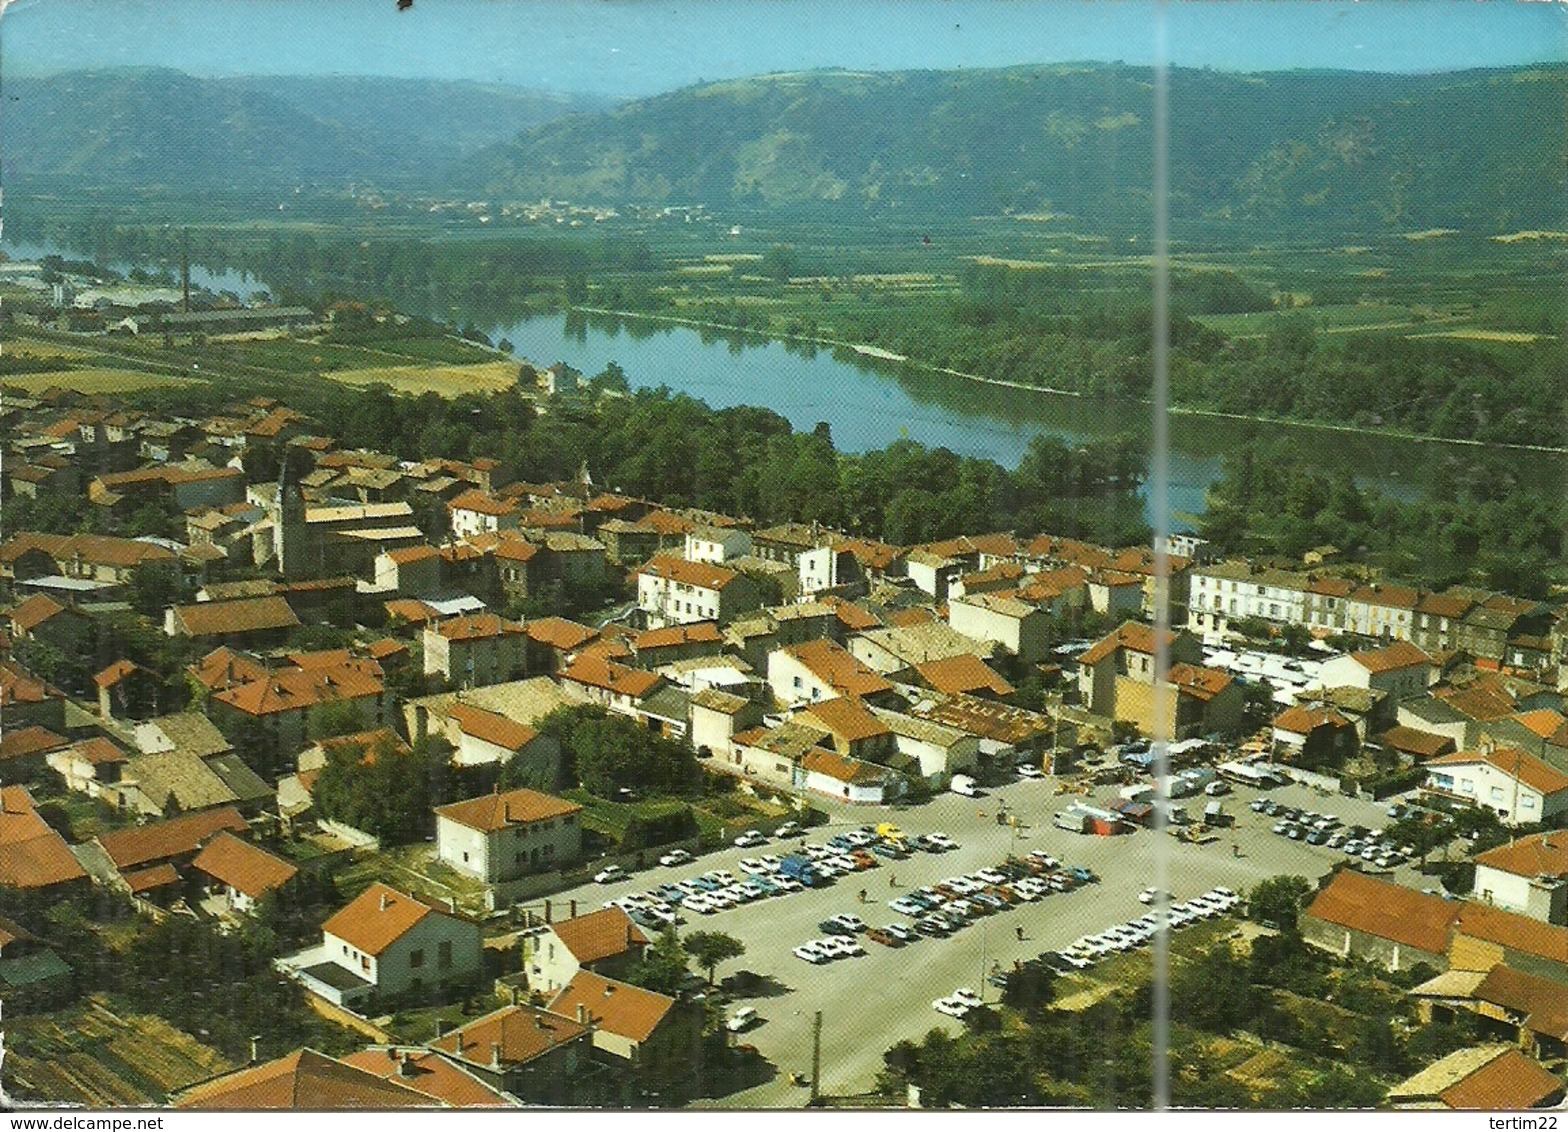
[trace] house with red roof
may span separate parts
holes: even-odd
[[[368,1009],[417,995],[425,1002],[432,991],[444,998],[477,980],[481,967],[482,933],[479,924],[442,910],[377,881],[322,924],[322,944],[279,961],[279,966],[301,982],[307,990],[337,1005]]]
[[[584,1105],[601,1098],[599,1094],[585,1090],[579,1076],[588,1067],[592,1053],[591,1026],[530,1005],[512,1004],[443,1033],[428,1045],[434,1056],[490,1087],[532,1105]],[[430,1059],[407,1051],[413,1058],[414,1078],[399,1077],[414,1088],[422,1088],[421,1076],[428,1072],[431,1085],[437,1084]],[[368,1052],[345,1059],[362,1067],[374,1054]],[[457,1103],[457,1097],[448,1091],[448,1103]]]
[[[657,555],[636,569],[638,605],[647,627],[652,628],[706,621],[726,623],[739,614],[760,607],[760,595],[756,585],[742,573],[712,563],[694,562],[668,555]]]
[[[492,892],[492,902],[501,907],[512,903],[509,893],[527,886],[510,885],[529,876],[571,867],[582,855],[582,806],[545,793],[525,788],[489,794],[436,808],[438,858],[455,870],[501,891]]]
[[[1306,766],[1337,764],[1354,755],[1357,748],[1357,731],[1353,721],[1331,704],[1310,702],[1293,705],[1276,715],[1272,723],[1273,748],[1277,754]]]
[[[0,887],[41,894],[62,893],[87,884],[87,875],[62,837],[37,814],[30,792],[23,786],[0,786]]]
[[[428,675],[439,674],[461,687],[472,687],[497,683],[520,678],[526,670],[527,638],[522,625],[487,611],[462,615],[427,624],[423,632],[424,672]]]
[[[461,702],[453,702],[447,714],[447,733],[456,732],[456,750],[453,756],[453,764],[460,767],[496,766],[522,759],[530,766],[533,781],[553,782],[559,766],[561,752],[557,741],[530,726],[511,719],[500,713]]]
[[[360,1113],[368,1111],[444,1107],[450,1102],[403,1083],[309,1049],[301,1049],[273,1061],[237,1069],[185,1089],[171,1097],[175,1109],[226,1111],[286,1110],[313,1113],[338,1111]]]
[[[532,990],[547,993],[560,989],[580,972],[587,971],[608,977],[624,977],[645,955],[652,938],[619,907],[610,907],[550,923],[525,935],[522,941],[522,964]]]
[[[1421,791],[1426,795],[1491,810],[1507,825],[1557,824],[1568,807],[1568,775],[1519,747],[1501,747],[1489,743],[1477,749],[1457,752],[1429,760],[1425,765],[1427,776]]]
[[[221,895],[227,907],[234,912],[249,912],[269,892],[276,891],[299,874],[297,866],[224,830],[211,837],[191,861],[190,870],[203,879],[209,891]]]
[[[1478,900],[1553,924],[1568,925],[1568,832],[1556,830],[1514,840],[1476,855],[1473,894]]]
[[[620,1085],[620,1103],[652,1106],[677,1105],[700,1092],[703,1070],[703,1012],[700,1003],[681,1002],[664,995],[582,970],[548,1003],[549,1012],[590,1027],[596,1057],[611,1068],[611,1078]]]
[[[1387,693],[1396,703],[1426,694],[1434,669],[1431,658],[1421,649],[1407,641],[1396,641],[1383,647],[1355,652],[1326,661],[1321,667],[1321,682],[1326,687],[1354,687],[1379,690]]]

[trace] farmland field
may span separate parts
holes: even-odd
[[[93,356],[93,352],[87,349],[70,345],[23,337],[0,342],[0,355],[36,358],[48,358],[79,359]]]
[[[497,361],[477,364],[436,366],[420,365],[398,366],[394,365],[332,371],[323,375],[327,380],[355,386],[383,384],[400,393],[418,394],[432,392],[449,397],[455,397],[465,393],[499,391],[517,384],[518,364],[511,362]]]
[[[233,1067],[222,1055],[154,1016],[116,1014],[102,1000],[94,1000],[54,1014],[8,1019],[5,1085],[16,1098],[44,1097],[97,1107],[150,1107],[163,1104],[167,1095]]]
[[[86,395],[126,392],[153,388],[205,383],[199,380],[137,371],[108,368],[82,368],[49,372],[5,376],[4,383],[35,393],[53,386],[71,389]]]

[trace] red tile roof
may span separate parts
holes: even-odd
[[[802,709],[802,714],[830,733],[850,743],[871,739],[891,734],[891,729],[873,714],[858,699],[838,697],[831,699],[815,702]]]
[[[651,942],[647,934],[619,908],[612,907],[558,922],[552,925],[552,931],[580,965],[586,967],[606,959],[620,956],[645,946]]]
[[[1568,789],[1568,776],[1520,748],[1508,747],[1497,747],[1485,750],[1458,752],[1430,760],[1427,767],[1486,764],[1512,777],[1517,776],[1519,782],[1548,796]]]
[[[675,999],[631,985],[607,979],[587,971],[579,971],[548,1006],[551,1012],[567,1018],[575,1018],[578,1005],[584,1007],[588,1018],[601,1030],[639,1043],[647,1040],[675,1006]]]
[[[1347,869],[1338,872],[1307,908],[1308,915],[1320,920],[1434,954],[1447,954],[1451,930],[1460,913],[1457,904],[1435,896],[1430,896]]]
[[[433,908],[380,882],[374,883],[349,904],[329,918],[322,926],[323,932],[338,938],[365,954],[377,956],[428,916],[440,914]]]
[[[1513,951],[1563,964],[1568,964],[1568,929],[1510,911],[1478,903],[1467,902],[1460,905],[1455,931],[1467,936],[1498,944]]]
[[[650,559],[635,571],[640,575],[646,574],[664,578],[671,581],[711,590],[722,590],[741,576],[735,571],[707,563],[689,562],[683,559],[666,555],[659,555]]]
[[[450,641],[467,641],[496,638],[521,634],[525,631],[520,623],[507,620],[492,613],[474,613],[455,617],[439,622],[432,627],[434,632]]]
[[[275,595],[255,598],[205,602],[174,608],[175,621],[187,636],[198,637],[293,628],[300,625],[299,619],[283,597]]]
[[[567,652],[573,651],[598,636],[597,632],[575,622],[559,617],[547,617],[528,621],[525,626],[525,631],[531,640]]]
[[[1409,642],[1398,641],[1386,647],[1352,653],[1350,657],[1370,673],[1382,673],[1418,665],[1431,665],[1431,659],[1424,651]]]
[[[1156,650],[1156,639],[1153,627],[1137,621],[1126,621],[1114,631],[1102,638],[1078,658],[1081,665],[1092,666],[1122,649],[1152,656]],[[1175,633],[1168,633],[1167,640],[1174,640]]]
[[[526,1064],[570,1042],[581,1040],[590,1030],[570,1018],[525,1006],[510,1006],[478,1019],[431,1042],[430,1046],[469,1063],[489,1069],[495,1045],[500,1045],[499,1056],[503,1065],[513,1066]]]
[[[1535,1032],[1561,1040],[1568,1038],[1568,987],[1561,982],[1515,970],[1507,965],[1499,965],[1492,968],[1471,994],[1474,999],[1508,1008],[1526,1016],[1526,1025]]]
[[[820,639],[785,648],[783,652],[796,660],[815,676],[843,695],[870,696],[889,691],[893,686],[873,670],[855,658],[846,650],[831,640]]]
[[[671,647],[687,644],[723,644],[724,637],[714,622],[704,622],[674,625],[641,633],[635,639],[634,645],[637,650]]]
[[[1524,877],[1547,876],[1568,876],[1568,833],[1556,831],[1521,838],[1511,844],[1503,844],[1476,856],[1475,865],[1490,867]]]
[[[528,789],[517,789],[503,793],[496,793],[438,807],[435,811],[437,815],[472,829],[488,833],[512,826],[529,824],[580,813],[582,806],[551,795]]]
[[[1503,1112],[1533,1108],[1548,1103],[1551,1098],[1560,1098],[1564,1090],[1563,1080],[1517,1049],[1511,1048],[1440,1094],[1442,1101],[1453,1110]]]
[[[1353,726],[1347,718],[1334,708],[1327,706],[1309,706],[1295,705],[1284,710],[1273,719],[1273,727],[1279,730],[1302,735],[1309,735],[1320,727],[1344,728]]]
[[[569,668],[562,672],[561,679],[603,689],[616,694],[627,695],[639,700],[655,691],[664,681],[656,674],[627,667],[595,655],[579,655]]]
[[[43,889],[67,882],[84,879],[86,875],[62,837],[37,814],[30,795],[23,786],[0,787],[0,886],[22,889]]]
[[[298,867],[225,831],[219,833],[206,844],[192,861],[192,867],[254,899],[258,899],[267,892],[280,887],[298,874]]]
[[[182,1109],[229,1110],[372,1111],[440,1106],[440,1101],[419,1091],[304,1048],[276,1061],[240,1070],[193,1087],[174,1099],[173,1107]]]
[[[11,615],[11,619],[16,628],[23,633],[28,633],[40,625],[67,611],[68,607],[43,594],[36,594],[14,609]],[[78,612],[72,611],[79,618],[84,616]]]
[[[268,676],[218,692],[211,699],[247,715],[258,718],[290,711],[302,711],[325,703],[352,701],[381,695],[386,688],[380,679],[363,667],[374,662],[351,662],[330,668],[289,668],[276,670]]]
[[[120,871],[193,853],[203,842],[220,831],[245,832],[248,826],[238,810],[230,806],[213,810],[194,813],[147,825],[99,835],[97,842]]]
[[[951,657],[916,665],[915,670],[930,687],[943,693],[987,691],[1001,697],[1012,695],[1016,689],[980,658],[968,653],[961,653]]]
[[[343,1064],[414,1090],[453,1108],[499,1108],[512,1106],[505,1096],[462,1068],[453,1064],[438,1054],[427,1049],[390,1047],[357,1051],[342,1058]],[[488,1067],[489,1048],[487,1044],[483,1060]]]
[[[222,646],[209,652],[193,665],[188,666],[187,671],[208,691],[219,691],[237,685],[264,678],[269,671],[266,665],[254,657],[226,646]]]
[[[1454,740],[1447,736],[1432,733],[1401,725],[1397,725],[1377,735],[1375,741],[1388,748],[1410,754],[1420,760],[1427,760],[1452,751],[1455,746]]]
[[[41,726],[29,726],[21,729],[7,732],[0,736],[0,764],[12,759],[19,759],[45,752],[56,750],[67,745],[69,740]]]
[[[873,784],[884,781],[890,772],[886,768],[849,757],[840,755],[836,752],[814,747],[802,756],[800,765],[804,771],[820,774],[846,784]]]
[[[1227,673],[1214,669],[1182,662],[1170,665],[1167,679],[1179,692],[1204,702],[1211,700],[1234,684],[1233,678]]]
[[[33,704],[42,703],[50,699],[64,699],[64,693],[36,677],[16,662],[11,660],[0,660],[0,707],[16,704]]]
[[[121,659],[112,663],[94,676],[95,685],[100,688],[113,687],[137,672],[156,678],[156,674],[148,669],[129,660]]]
[[[451,705],[448,715],[459,727],[462,733],[514,752],[521,750],[536,739],[539,733],[533,728],[510,719],[500,714],[461,703]]]

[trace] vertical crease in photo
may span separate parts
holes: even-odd
[[[1167,686],[1170,667],[1170,631],[1169,552],[1171,528],[1168,489],[1169,310],[1168,305],[1168,108],[1167,11],[1162,0],[1154,4],[1153,178],[1152,299],[1152,439],[1150,457],[1150,513],[1154,550],[1155,688]],[[1169,1060],[1170,1016],[1169,962],[1170,844],[1166,835],[1171,817],[1167,784],[1161,793],[1165,803],[1155,809],[1154,883],[1160,926],[1154,937],[1151,1011],[1152,1108],[1163,1111],[1170,1103]],[[1174,739],[1175,698],[1153,697],[1153,742],[1155,783],[1170,783],[1169,743]]]

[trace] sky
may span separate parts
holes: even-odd
[[[200,75],[331,73],[455,78],[637,97],[695,83],[760,73],[827,67],[858,69],[957,68],[1094,60],[1147,64],[1157,58],[1153,0],[417,0],[404,12],[391,0],[11,0],[0,19],[0,75],[120,65],[166,65]],[[1568,3],[1563,0],[1170,0],[1165,13],[1170,63],[1233,70],[1309,68],[1399,71],[1433,71],[1568,59]]]

